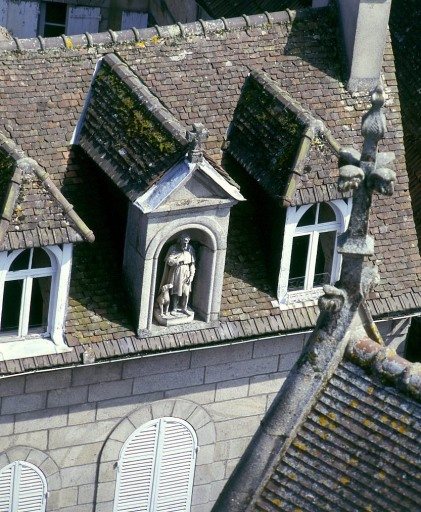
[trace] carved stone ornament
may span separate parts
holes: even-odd
[[[393,195],[396,178],[396,173],[390,169],[386,168],[376,168],[370,173],[368,180],[368,184],[371,189],[381,194],[389,196]]]
[[[318,302],[321,310],[326,311],[333,313],[339,312],[342,308],[346,298],[346,294],[345,291],[330,285],[325,285],[323,289],[324,291],[324,295],[320,297]]]
[[[168,326],[189,323],[193,321],[194,317],[194,313],[188,306],[193,281],[195,274],[195,268],[196,258],[194,249],[190,243],[190,237],[186,233],[182,233],[175,244],[171,245],[165,257],[165,266],[160,286],[158,295],[155,302],[154,313],[155,320],[161,325]]]
[[[339,168],[339,178],[338,187],[340,191],[345,192],[357,189],[362,181],[364,180],[365,175],[361,168],[354,165],[346,165]]]
[[[197,163],[202,162],[203,158],[203,143],[207,140],[209,133],[202,123],[194,123],[191,131],[187,133],[187,139],[191,144],[190,149],[188,155],[188,159],[193,163]]]

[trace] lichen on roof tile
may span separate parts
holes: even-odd
[[[147,89],[127,66],[115,57],[107,56],[101,64],[99,71],[94,78],[79,141],[80,145],[130,199],[134,200],[185,154],[189,143],[183,136],[180,127],[176,133],[171,125],[172,117],[162,104]],[[173,124],[178,124],[174,119]]]

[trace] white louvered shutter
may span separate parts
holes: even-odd
[[[126,442],[123,448],[119,461],[114,512],[145,512],[149,511],[152,488],[152,481],[154,469],[155,455],[157,446],[159,425],[159,422],[152,422],[134,432]]]
[[[0,512],[45,512],[47,487],[45,478],[39,469],[29,463],[21,461],[17,461],[4,468],[0,473]]]
[[[194,431],[185,421],[174,418],[162,418],[148,423],[133,433],[123,446],[119,461],[114,508],[114,512],[188,512],[190,508],[197,444]]]
[[[0,0],[0,26],[8,28],[7,27],[7,19],[8,5],[8,1],[6,0]]]
[[[13,483],[13,465],[8,465],[0,471],[0,512],[10,512],[11,508],[12,495]]]
[[[40,6],[40,2],[34,1],[8,1],[7,18],[6,27],[14,37],[23,38],[27,38],[36,37]]]
[[[94,33],[98,32],[101,15],[99,7],[68,7],[68,17],[66,27],[66,35],[84,34],[85,32]]]
[[[173,419],[161,419],[160,439],[161,451],[155,493],[155,505],[154,512],[185,512],[190,510],[191,492],[193,480],[196,451],[196,446],[195,439],[190,429],[185,424]]]
[[[131,29],[132,27],[139,28],[146,28],[148,21],[148,13],[136,12],[127,11],[123,11],[122,13],[121,30]]]
[[[39,472],[33,467],[31,467],[26,464],[21,463],[18,467],[19,475],[19,484],[18,503],[16,511],[19,512],[40,512],[45,510],[45,501],[46,491],[45,480]]]

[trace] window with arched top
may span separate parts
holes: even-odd
[[[52,282],[55,271],[55,265],[47,251],[41,248],[32,248],[21,251],[15,251],[5,278],[0,329],[1,334],[23,337],[29,334],[48,334],[51,291]]]
[[[10,251],[0,253],[0,353],[5,359],[24,357],[46,353],[54,353],[60,345],[64,348],[63,331],[70,276],[72,247],[70,243],[62,246],[54,246],[30,248]],[[32,343],[25,348],[17,346],[16,342],[24,339],[31,339]],[[41,342],[48,339],[55,343],[49,345]],[[36,345],[36,339],[41,343]]]
[[[114,506],[114,512],[127,512],[131,511],[142,512],[188,512],[190,508],[197,448],[197,437],[192,427],[186,421],[176,418],[165,417],[148,422],[131,434],[123,446],[119,457]]]
[[[337,235],[345,231],[348,223],[351,210],[351,200],[336,200],[329,203],[319,203],[288,208],[287,212],[278,290],[278,300],[283,303],[290,303],[314,299],[321,295],[323,285],[332,284],[339,278],[341,259],[336,249]]]
[[[15,461],[0,470],[0,512],[45,512],[46,507],[47,485],[44,474],[34,465],[24,461]]]

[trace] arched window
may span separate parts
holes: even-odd
[[[52,246],[32,248],[0,252],[0,354],[5,359],[12,359],[68,351],[63,336],[71,269],[72,243]],[[18,343],[29,338],[32,343]]]
[[[0,512],[45,512],[46,505],[47,485],[45,477],[41,471],[35,466],[27,462],[21,461],[16,461],[0,470]]]
[[[188,512],[190,508],[197,446],[197,439],[193,428],[186,422],[177,418],[166,417],[151,421],[136,430],[127,440],[123,446],[119,457],[114,508],[114,512],[127,512],[135,510],[139,512],[162,512],[170,510],[174,512]]]
[[[48,334],[51,289],[54,272],[53,264],[50,256],[43,248],[32,248],[21,251],[13,251],[10,265],[5,278],[0,327],[1,334],[12,336],[24,337],[30,334]]]
[[[320,203],[289,208],[287,214],[278,291],[279,301],[289,303],[317,298],[322,292],[323,284],[332,284],[338,279],[340,271],[340,258],[336,250],[337,235],[345,230],[348,222],[351,209],[351,201],[337,200],[330,203]]]

